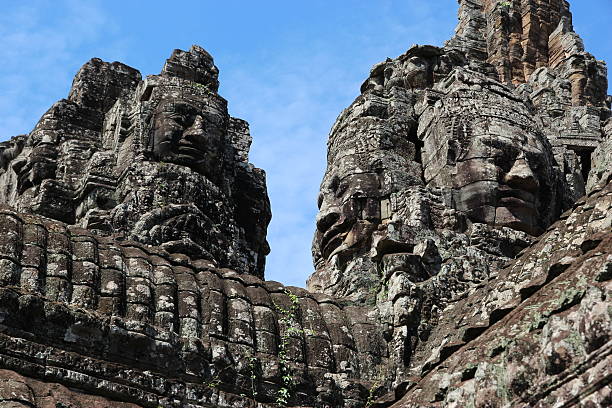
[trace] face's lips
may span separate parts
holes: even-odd
[[[498,224],[499,226],[506,227],[519,231],[522,231],[530,235],[536,236],[540,235],[543,231],[540,227],[531,222],[526,222],[516,218],[515,220]]]
[[[533,193],[525,190],[508,188],[507,186],[501,186],[498,190],[499,204],[504,207],[520,209],[531,210],[537,213],[536,197]]]
[[[501,185],[498,191],[498,209],[504,209],[501,214],[506,214],[500,219],[496,220],[497,225],[504,226],[516,230],[525,232],[531,235],[536,236],[542,232],[537,224],[537,220],[539,212],[537,203],[538,201],[537,195],[533,192]]]
[[[329,260],[331,257],[341,251],[345,245],[344,240],[346,236],[346,233],[340,234],[333,237],[327,244],[322,251],[322,255],[323,259]]]
[[[207,160],[207,156],[206,152],[193,146],[192,144],[186,141],[181,141],[174,150],[177,156],[177,160],[182,164],[189,166],[197,166],[206,164]]]
[[[180,154],[183,154],[193,156],[198,156],[203,154],[203,151],[197,148],[192,145],[189,145],[181,143],[180,145],[179,143],[178,149],[177,149]]]
[[[501,204],[500,206],[511,208],[527,209],[532,210],[536,210],[535,204],[533,202],[525,201],[519,198],[510,196],[511,197],[505,197],[500,199],[499,203]]]
[[[349,220],[345,218],[340,222],[335,224],[330,228],[326,231],[321,239],[321,243],[320,245],[323,258],[326,259],[333,253],[335,249],[341,245],[353,224],[354,223]]]

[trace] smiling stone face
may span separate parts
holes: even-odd
[[[500,136],[481,136],[473,139],[467,153],[461,156],[457,165],[457,173],[454,184],[457,209],[466,213],[471,221],[512,228],[536,235],[543,232],[543,225],[538,225],[541,218],[540,209],[546,206],[547,197],[543,194],[546,190],[545,180],[549,178],[551,170],[545,151],[537,138],[527,134],[523,137],[517,139]]]
[[[150,76],[140,84],[132,99],[107,115],[107,124],[128,122],[124,135],[118,136],[111,124],[106,139],[117,154],[115,173],[120,175],[115,193],[118,204],[110,210],[110,226],[112,231],[118,231],[136,241],[163,247],[169,252],[185,254],[194,259],[205,259],[223,267],[229,267],[263,277],[265,257],[270,250],[265,238],[270,216],[270,208],[265,186],[265,174],[248,162],[248,151],[251,139],[247,123],[229,115],[226,100],[216,93],[216,70],[209,55],[199,47],[193,47],[188,53],[176,49],[160,76]],[[141,113],[130,116],[130,112]]]
[[[189,51],[175,50],[159,75],[150,75],[143,81],[139,72],[125,65],[93,59],[84,65],[75,78],[68,99],[57,102],[45,113],[31,133],[0,145],[0,201],[25,212],[30,212],[86,228],[102,235],[111,235],[165,248],[169,252],[206,260],[223,267],[230,267],[245,273],[263,276],[265,257],[269,252],[266,233],[271,216],[265,181],[265,173],[247,161],[251,140],[248,123],[229,115],[226,100],[218,94],[218,71],[211,56],[202,47],[194,46]]]
[[[222,154],[223,138],[227,124],[225,122],[226,115],[213,104],[201,106],[203,103],[181,99],[175,99],[161,101],[154,114],[152,134],[150,144],[155,158],[162,161],[188,166],[210,178],[218,179],[222,164]]]
[[[513,97],[504,87],[483,82],[476,87],[473,82],[474,78],[463,78],[464,73],[458,72],[441,88],[442,94],[424,111],[420,125],[420,136],[424,141],[423,160],[425,181],[430,187],[453,188],[454,208],[467,216],[468,221],[519,230],[535,236],[543,232],[560,208],[555,202],[553,158],[551,148],[524,104]]]
[[[327,259],[358,247],[375,229],[381,218],[380,201],[382,189],[380,175],[373,173],[360,173],[348,175],[341,179],[335,175],[328,185],[331,195],[317,218],[317,229],[321,237],[320,243],[322,258]]]
[[[399,70],[387,80],[367,81],[364,93],[339,118],[330,135],[327,170],[322,183],[313,249],[316,271],[308,282],[310,289],[361,300],[370,299],[381,281],[379,274],[386,263],[399,261],[401,271],[412,268],[424,271],[420,276],[434,276],[439,273],[453,273],[450,266],[440,264],[466,255],[465,251],[481,251],[469,269],[481,278],[492,264],[515,255],[555,220],[564,204],[561,177],[538,115],[508,87],[480,73],[465,68],[441,69],[442,57],[431,57],[424,71],[418,55],[404,60],[406,70]],[[427,72],[427,78],[440,77],[439,81],[429,89],[424,82],[417,86],[412,80],[419,77],[420,73]],[[416,265],[404,265],[406,258]]]
[[[30,155],[22,160],[14,163],[13,167],[18,175],[18,189],[19,193],[23,193],[27,189],[41,184],[42,180],[54,178],[57,165],[56,162],[57,150],[55,145],[46,141],[42,141],[32,148]]]

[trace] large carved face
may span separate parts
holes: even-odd
[[[429,75],[431,61],[423,56],[417,54],[412,56],[403,62],[403,69],[406,85],[412,88],[422,88],[427,86],[429,82]]]
[[[337,175],[332,176],[324,185],[321,197],[321,210],[317,218],[317,228],[319,239],[319,244],[322,257],[326,260],[337,254],[345,253],[354,247],[358,248],[361,241],[370,235],[380,221],[380,210],[381,180],[379,174],[370,172],[349,174],[341,178]]]
[[[225,114],[213,104],[202,106],[198,102],[180,99],[162,100],[154,113],[152,128],[152,134],[150,143],[154,157],[158,160],[187,166],[214,180],[218,177],[222,163],[222,153],[219,148],[223,145],[222,139],[225,132]]]
[[[384,236],[385,242],[395,242],[406,251],[411,234],[406,228],[427,229],[462,228],[461,214],[472,222],[522,231],[532,235],[539,235],[550,223],[559,209],[555,202],[553,159],[551,148],[525,104],[517,100],[500,84],[493,84],[473,72],[467,79],[451,75],[446,83],[430,97],[423,98],[427,107],[422,110],[418,122],[410,126],[418,127],[417,136],[424,144],[420,157],[408,135],[392,139],[400,125],[369,118],[350,118],[353,128],[338,126],[341,130],[330,139],[330,163],[322,184],[314,248],[316,261],[330,262],[335,254],[348,259],[368,253],[375,237]],[[442,220],[432,220],[428,214],[428,199],[415,196],[408,209],[397,203],[399,191],[412,191],[415,195],[423,182],[432,193],[436,189],[449,192],[451,198],[443,204],[447,210],[457,210],[460,216],[453,220],[450,212],[445,212]],[[487,87],[498,87],[495,93]]]
[[[23,157],[13,163],[13,167],[18,176],[18,193],[22,193],[27,189],[39,185],[42,180],[55,177],[57,154],[56,148],[54,144],[44,140],[33,147],[27,157]]]
[[[503,226],[526,232],[532,235],[539,235],[545,226],[542,222],[543,214],[550,206],[550,188],[552,168],[550,161],[550,155],[538,136],[529,132],[517,132],[504,135],[484,135],[473,137],[457,159],[457,171],[454,182],[456,207],[467,215],[471,221],[490,225]]]
[[[552,152],[531,114],[522,102],[509,98],[501,92],[492,92],[486,89],[475,90],[462,83],[452,85],[452,90],[427,109],[422,117],[421,132],[424,142],[423,160],[425,180],[429,186],[453,189],[454,208],[465,214],[471,222],[510,228],[538,236],[546,228],[557,211],[554,199],[554,176]]]

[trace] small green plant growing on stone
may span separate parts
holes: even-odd
[[[374,381],[370,387],[368,391],[368,396],[364,408],[370,408],[375,402],[379,395],[377,395],[380,389],[380,387],[384,385],[386,376],[382,368],[379,369]]]
[[[274,307],[281,316],[279,320],[288,328],[286,330],[281,337],[278,356],[281,375],[282,387],[277,391],[276,402],[279,406],[287,406],[291,397],[291,391],[294,385],[294,380],[289,365],[287,351],[289,344],[289,340],[292,335],[302,335],[306,332],[297,324],[297,313],[299,309],[299,297],[286,289],[284,292],[288,297],[291,302],[289,308],[285,308],[274,302]]]
[[[511,2],[507,0],[502,0],[504,1],[499,1],[498,3],[501,7],[508,8],[513,4]]]
[[[219,377],[219,374],[215,374],[215,376],[209,380],[204,383],[204,384],[207,388],[214,389],[218,387],[221,383],[221,381]]]
[[[256,357],[252,356],[249,359],[249,366],[248,364],[249,371],[249,375],[251,386],[251,394],[252,398],[254,398],[258,395],[257,388],[257,370],[258,360]]]
[[[368,398],[365,405],[365,408],[368,408],[372,406],[375,401],[376,397],[376,392],[380,384],[378,380],[376,380],[369,389],[368,394]]]
[[[209,380],[204,382],[205,386],[210,389],[214,389],[218,388],[222,381],[220,377],[223,372],[229,368],[231,367],[228,365],[214,374]]]

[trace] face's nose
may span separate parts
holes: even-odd
[[[521,156],[516,159],[510,171],[505,175],[503,180],[508,186],[530,192],[536,192],[539,187],[539,183],[528,162],[524,156]]]
[[[202,134],[205,129],[205,124],[204,120],[201,115],[197,115],[192,125],[187,129],[184,131],[183,135],[188,137],[191,136],[197,136]]]
[[[322,233],[326,232],[328,230],[338,221],[340,217],[340,213],[332,209],[325,211],[320,211],[316,218],[316,222],[317,230]]]

